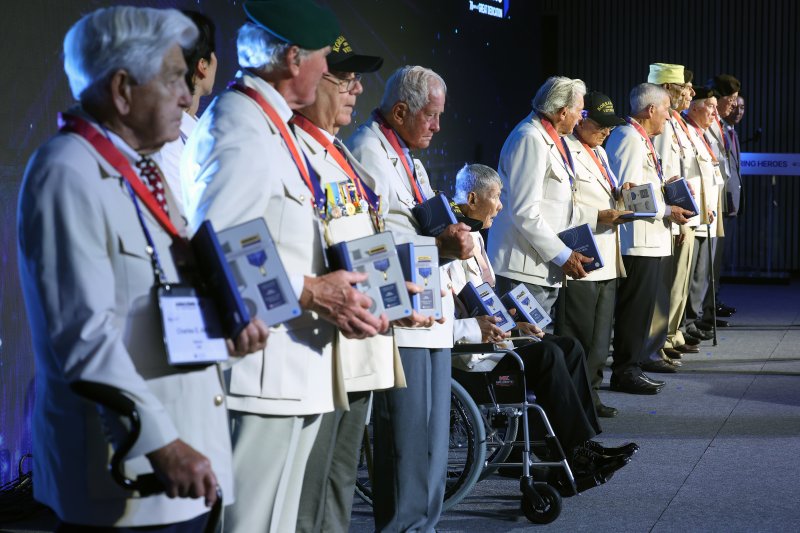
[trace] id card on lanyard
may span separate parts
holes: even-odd
[[[110,140],[88,122],[80,117],[65,114],[60,117],[61,131],[75,133],[88,141],[104,159],[121,174],[133,203],[147,243],[147,252],[150,258],[155,281],[156,296],[161,317],[164,344],[169,363],[173,365],[198,365],[214,363],[228,359],[228,352],[220,321],[213,302],[209,299],[197,295],[194,288],[167,282],[153,238],[147,226],[139,202],[139,198],[177,245],[182,239],[167,215],[154,200],[152,195],[137,175],[128,161]]]

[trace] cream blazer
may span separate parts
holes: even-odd
[[[586,149],[574,135],[570,135],[568,139],[575,163],[576,169],[575,192],[575,201],[580,205],[585,205],[597,211],[617,208],[617,201],[610,185]],[[618,227],[597,224],[593,232],[598,248],[604,260],[604,267],[590,273],[579,281],[599,281],[612,279],[625,276],[624,267],[621,258],[621,252]],[[596,148],[611,172],[607,154],[601,146]]]
[[[413,242],[433,242],[431,238],[417,236],[418,225],[411,211],[416,203],[411,185],[404,166],[375,121],[371,119],[361,125],[357,130],[345,143],[353,155],[367,171],[365,182],[387,202],[388,209],[385,217],[386,229],[392,231],[396,243]],[[435,323],[431,328],[394,328],[397,345],[403,347],[450,348],[453,344],[454,303],[450,288],[451,284],[446,269],[440,267],[441,284],[446,294],[442,303],[443,316],[447,318],[444,324]],[[427,172],[419,160],[413,159],[414,165],[419,184],[426,198],[431,198],[434,194]]]
[[[32,417],[34,497],[54,510],[62,521],[92,525],[143,526],[185,521],[208,511],[202,500],[155,495],[143,498],[122,489],[112,479],[107,468],[112,450],[104,434],[104,426],[118,432],[120,425],[116,417],[72,393],[70,383],[80,380],[97,382],[116,387],[135,403],[141,418],[142,431],[124,466],[130,477],[152,471],[145,454],[180,438],[208,458],[223,490],[226,503],[233,501],[231,450],[221,375],[216,365],[202,368],[172,367],[167,363],[150,259],[145,250],[147,242],[123,179],[83,138],[73,134],[59,134],[47,142],[31,158],[20,191],[18,222],[20,279],[33,338],[36,372],[36,393]],[[171,238],[142,205],[144,217],[168,280],[180,281],[170,253]],[[167,194],[171,214],[179,213],[173,197]]]
[[[641,219],[628,223],[622,224],[619,228],[622,255],[660,257],[672,255],[672,242],[669,218],[664,218],[664,201],[662,184],[657,172],[656,165],[645,140],[631,125],[626,124],[615,129],[606,141],[606,148],[611,168],[618,178],[620,185],[630,182],[636,185],[652,183],[658,206],[658,212],[653,219]]]
[[[245,95],[227,90],[216,98],[204,113],[186,144],[181,163],[181,174],[187,217],[194,230],[206,219],[210,219],[216,229],[220,230],[260,217],[264,219],[275,242],[282,262],[297,292],[301,290],[304,276],[316,276],[326,273],[319,223],[311,203],[310,191],[301,176],[278,130],[257,104]],[[300,416],[333,411],[333,377],[332,342],[336,328],[313,312],[305,311],[300,317],[271,328],[267,347],[260,353],[244,358],[226,373],[229,384],[229,407],[234,410],[267,415]],[[236,80],[255,89],[272,104],[284,121],[291,119],[292,112],[279,93],[270,84],[244,71]]]
[[[563,163],[560,153],[535,113],[531,113],[515,127],[506,140],[501,152],[498,171],[502,181],[501,201],[505,207],[497,216],[489,232],[488,254],[497,274],[517,280],[552,287],[560,287],[565,276],[561,268],[552,262],[566,247],[556,233],[587,222],[595,230],[598,210],[585,204],[576,204],[573,199],[572,182],[575,177],[573,171]]]

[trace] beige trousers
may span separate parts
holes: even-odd
[[[693,249],[695,245],[695,229],[691,227],[682,227],[682,231],[685,235],[684,244],[677,246],[677,236],[673,251],[673,265],[675,274],[670,292],[670,307],[667,334],[667,338],[664,348],[674,348],[685,343],[682,333],[679,328],[683,320],[688,294],[689,282],[692,276],[690,271]]]

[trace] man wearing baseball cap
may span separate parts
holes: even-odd
[[[328,69],[325,58],[340,32],[334,14],[308,0],[250,0],[243,5],[250,21],[240,28],[237,38],[238,59],[241,69],[230,89],[218,97],[204,114],[187,143],[182,162],[182,174],[189,224],[195,229],[208,218],[218,231],[261,217],[265,220],[304,312],[300,317],[271,328],[269,347],[229,369],[227,402],[230,410],[234,463],[236,503],[227,508],[224,527],[226,532],[282,532],[295,530],[304,472],[323,414],[333,410],[332,342],[337,326],[346,336],[365,338],[388,328],[385,317],[375,318],[369,311],[371,300],[351,286],[367,275],[341,271],[326,273],[314,185],[289,122],[295,110],[315,102],[317,86]]]
[[[611,170],[602,144],[615,127],[625,124],[625,120],[616,115],[613,104],[608,96],[594,90],[584,96],[584,111],[573,132],[566,138],[575,163],[576,176],[573,193],[574,201],[598,211],[598,217],[592,229],[599,251],[605,262],[605,267],[591,272],[583,279],[571,281],[559,292],[559,303],[557,307],[556,335],[576,337],[586,349],[587,359],[587,368],[592,390],[592,396],[598,417],[616,417],[617,410],[602,403],[597,392],[603,378],[603,369],[609,352],[616,294],[617,279],[625,274],[620,253],[618,225],[625,221],[618,216],[623,212],[616,210],[619,187],[616,176]]]

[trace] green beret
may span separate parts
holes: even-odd
[[[309,0],[249,0],[244,3],[245,13],[251,21],[263,28],[280,40],[308,50],[317,50],[332,45],[340,33],[338,21],[331,10],[324,8]]]

